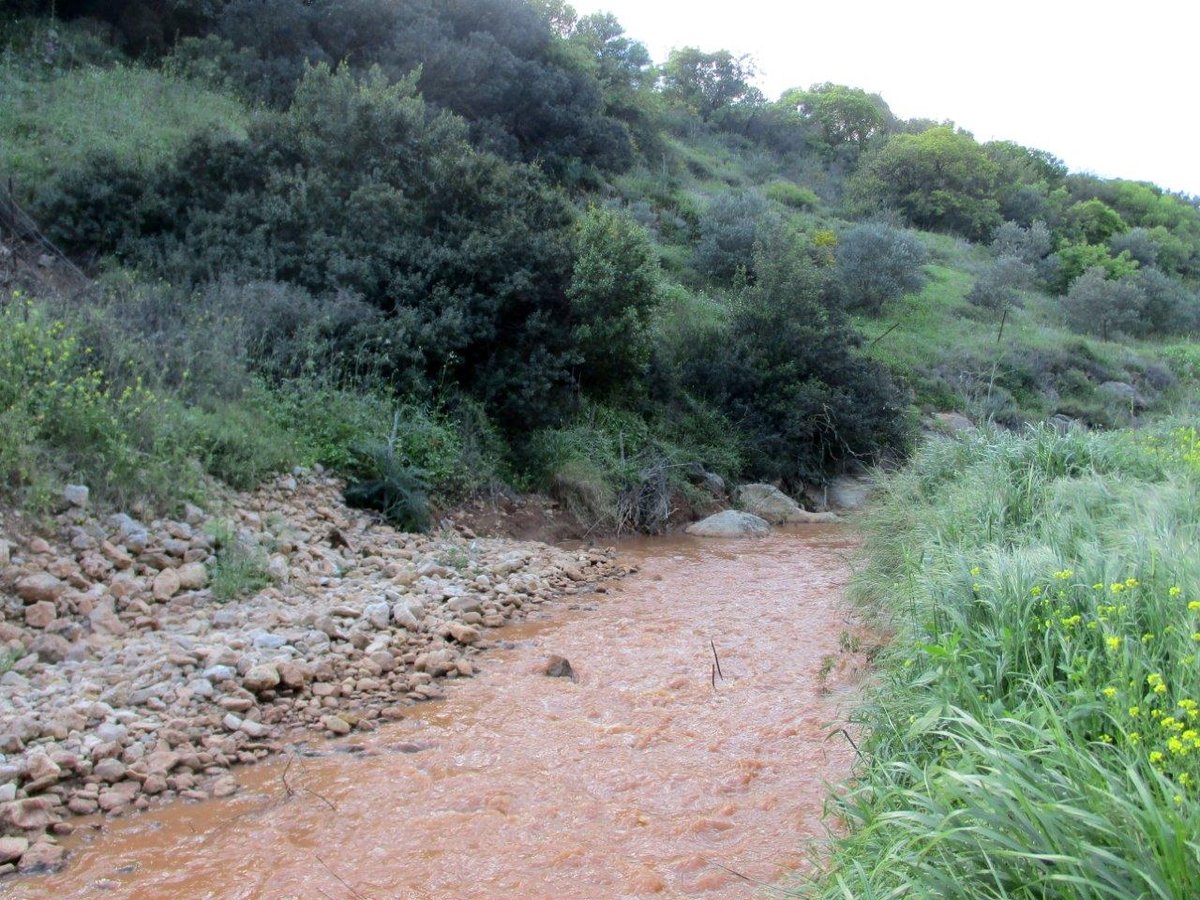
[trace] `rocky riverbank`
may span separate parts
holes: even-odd
[[[175,798],[200,800],[237,791],[230,766],[258,761],[281,749],[298,729],[326,735],[373,729],[379,722],[404,717],[406,705],[440,696],[439,681],[473,675],[472,657],[487,647],[489,630],[523,617],[531,607],[624,573],[611,550],[568,551],[533,542],[478,538],[467,527],[431,536],[403,534],[341,504],[340,482],[317,474],[295,473],[252,494],[226,495],[213,504],[213,513],[189,506],[183,519],[142,522],[123,514],[98,520],[88,512],[86,490],[69,491],[51,532],[36,533],[9,515],[0,544],[0,820],[0,872],[49,870],[64,861],[55,837],[72,831],[72,815],[117,815]],[[260,577],[270,585],[246,597],[220,602],[235,579]]]

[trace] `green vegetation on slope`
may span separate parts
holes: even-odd
[[[835,806],[849,829],[823,882],[825,896],[1128,897],[1182,898],[1200,893],[1200,698],[1196,676],[1200,647],[1200,562],[1195,551],[1200,522],[1200,440],[1194,427],[1160,427],[1150,432],[1095,434],[1038,431],[1020,436],[991,430],[928,444],[908,469],[891,480],[868,525],[867,566],[853,584],[858,596],[896,633],[872,700],[861,713],[867,734],[856,778]]]
[[[1007,142],[980,143],[949,125],[898,119],[879,96],[834,83],[790,90],[772,101],[753,85],[753,60],[685,47],[658,66],[610,15],[579,16],[563,2],[392,0],[188,0],[107,5],[23,0],[30,17],[4,23],[3,174],[15,176],[18,196],[58,246],[101,278],[84,303],[64,304],[31,264],[14,269],[17,286],[84,351],[71,364],[116,398],[140,375],[172,437],[129,437],[143,460],[244,485],[314,455],[301,435],[320,433],[318,457],[365,483],[364,503],[457,492],[497,479],[589,500],[593,520],[653,526],[661,516],[626,515],[633,498],[686,499],[697,466],[734,479],[776,479],[787,489],[904,455],[919,415],[951,410],[1012,426],[1057,416],[1104,428],[1168,411],[1194,378],[1200,214],[1195,201],[1140,184],[1073,174],[1049,154]],[[41,460],[10,469],[9,493],[47,495],[35,482],[73,477],[117,486],[121,468],[81,451],[56,458],[40,436],[13,457]],[[429,452],[388,443],[395,434],[441,434]],[[161,493],[134,477],[119,499],[162,502]],[[154,337],[142,343],[112,339],[137,328]]]

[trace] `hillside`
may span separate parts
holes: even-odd
[[[44,504],[63,480],[86,480],[101,499],[169,504],[200,492],[206,474],[241,487],[296,464],[323,463],[372,486],[361,499],[419,526],[426,491],[451,501],[496,484],[550,490],[592,528],[662,529],[660,494],[697,499],[685,472],[711,469],[728,479],[775,479],[794,492],[846,469],[902,457],[921,418],[948,411],[1009,426],[1048,419],[1111,427],[1171,409],[1195,377],[1200,209],[1149,185],[1071,174],[1049,154],[1000,141],[982,145],[948,125],[897,120],[881,98],[831,83],[768,100],[753,85],[747,60],[685,48],[658,67],[615,20],[553,4],[303,3],[277,0],[267,29],[254,29],[246,2],[185,5],[111,19],[83,4],[57,6],[62,21],[33,17],[6,22],[0,160],[14,200],[40,225],[46,244],[10,226],[6,254],[36,259],[52,244],[89,278],[84,296],[43,267],[11,264],[7,310],[5,358],[11,386],[4,482],[23,503]]]

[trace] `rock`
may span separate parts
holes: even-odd
[[[57,618],[56,604],[49,601],[39,601],[25,608],[25,621],[28,626],[33,628],[44,629],[54,623]]]
[[[292,661],[286,661],[278,665],[278,671],[282,685],[287,688],[294,690],[302,688],[309,680],[311,675],[308,669],[302,664]]]
[[[120,761],[114,758],[111,758],[102,760],[96,764],[93,770],[93,774],[109,784],[113,784],[120,781],[125,778],[126,772],[126,766]]]
[[[771,525],[814,523],[837,521],[837,516],[830,513],[815,513],[804,510],[797,502],[772,485],[766,484],[748,484],[739,488],[737,495],[738,501],[746,511],[761,518]]]
[[[94,633],[112,636],[120,636],[128,633],[128,627],[116,616],[112,599],[105,599],[100,601],[94,609],[88,615],[88,621]]]
[[[1134,386],[1127,383],[1115,381],[1107,381],[1099,384],[1098,389],[1113,399],[1133,409],[1144,410],[1149,406],[1148,400],[1142,397]]]
[[[56,844],[41,842],[33,845],[23,854],[18,868],[20,872],[27,874],[47,873],[56,869],[62,864],[65,853],[64,849]]]
[[[57,783],[62,773],[61,768],[43,752],[36,752],[27,757],[27,770],[26,775],[28,782],[25,789],[31,793],[35,793]]]
[[[321,723],[324,728],[338,735],[343,735],[348,734],[351,730],[351,725],[339,716],[329,715],[321,718]]]
[[[146,756],[143,761],[146,769],[150,774],[167,775],[182,762],[180,754],[169,750],[156,750]]]
[[[561,677],[575,680],[575,674],[570,662],[566,658],[559,655],[552,655],[549,659],[544,669],[544,674],[550,677]]]
[[[940,430],[949,434],[953,434],[975,430],[975,424],[963,414],[955,412],[936,413],[933,418],[936,425]]]
[[[0,864],[5,863],[13,862],[19,859],[29,848],[29,842],[27,838],[10,836],[0,838]]]
[[[252,738],[257,739],[264,737],[269,733],[269,727],[260,722],[255,721],[248,719],[243,719],[240,725],[239,730]]]
[[[699,486],[714,496],[719,498],[725,496],[726,490],[726,484],[724,479],[720,476],[711,472],[705,472]]]
[[[829,505],[837,509],[851,510],[861,508],[867,501],[872,486],[869,480],[862,478],[847,476],[842,476],[831,481],[827,489],[827,494]]]
[[[474,627],[457,622],[451,622],[448,626],[449,633],[453,639],[460,643],[468,645],[473,644],[479,641],[481,636],[479,631]]]
[[[8,566],[11,561],[11,546],[7,540],[0,539],[0,568]]]
[[[15,584],[15,590],[18,596],[28,604],[43,602],[55,603],[67,589],[67,585],[48,573],[38,573],[23,577]]]
[[[66,485],[61,493],[63,498],[70,506],[82,508],[87,506],[89,501],[89,488],[84,485]]]
[[[732,510],[726,510],[691,525],[685,530],[688,534],[705,537],[761,537],[770,533],[770,526],[764,519],[749,513]]]
[[[204,564],[199,562],[192,562],[184,565],[175,571],[179,583],[180,589],[189,591],[202,589],[208,582],[208,573]]]
[[[45,633],[38,635],[27,647],[30,655],[45,663],[55,663],[62,662],[71,653],[71,645],[65,638],[57,634]]]
[[[392,608],[392,617],[394,622],[398,626],[414,632],[420,630],[420,622],[411,610],[410,606],[406,603],[401,602],[395,604]]]
[[[261,693],[268,690],[272,690],[280,684],[281,676],[276,666],[272,664],[261,664],[253,667],[243,676],[242,683],[245,688],[254,693]]]
[[[363,618],[367,620],[374,628],[381,630],[388,627],[391,616],[391,610],[386,602],[375,602],[367,605],[363,611]]]
[[[32,831],[43,830],[51,825],[56,817],[51,813],[57,803],[48,796],[39,796],[0,804],[0,824],[19,830]]]
[[[181,581],[175,569],[165,568],[158,573],[153,582],[152,593],[155,600],[162,601],[168,600],[175,596],[181,588]]]
[[[238,790],[238,785],[236,779],[231,775],[225,775],[220,777],[213,783],[212,790],[213,797],[218,798],[228,797],[234,795]]]

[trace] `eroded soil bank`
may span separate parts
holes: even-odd
[[[498,631],[503,648],[476,658],[481,677],[449,686],[447,700],[413,707],[406,719],[365,734],[297,746],[295,754],[239,772],[243,790],[227,800],[175,805],[104,825],[100,835],[82,828],[70,840],[71,866],[59,875],[9,882],[15,896],[200,897],[497,897],[746,896],[756,889],[744,879],[772,883],[810,865],[821,852],[825,784],[845,778],[854,755],[838,724],[866,662],[859,631],[842,596],[852,537],[838,526],[816,526],[751,542],[675,538],[625,546],[620,561],[640,565],[640,573],[608,585],[608,593],[543,605],[534,621]],[[569,658],[577,679],[546,677],[544,667],[551,653]],[[714,644],[723,676],[714,680]]]

